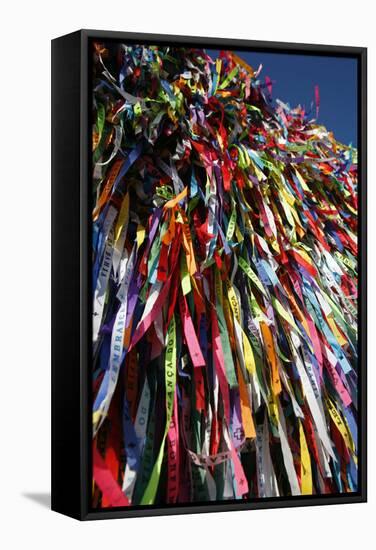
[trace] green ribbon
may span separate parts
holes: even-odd
[[[153,504],[154,502],[158,487],[163,459],[165,442],[168,432],[173,412],[174,397],[176,382],[176,361],[177,357],[176,352],[177,348],[176,343],[176,329],[175,318],[173,314],[168,328],[166,342],[165,365],[165,379],[166,401],[166,426],[157,458],[153,468],[152,473],[144,494],[141,500],[141,505],[149,504]]]

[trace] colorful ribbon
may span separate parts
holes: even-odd
[[[93,45],[93,122],[93,507],[107,507],[181,503],[354,492],[357,485],[357,150],[342,144],[301,107],[293,108],[272,98],[272,82],[231,52],[221,52],[215,61],[204,50],[161,46],[126,45],[112,42]],[[320,100],[318,87],[314,90],[317,116]]]

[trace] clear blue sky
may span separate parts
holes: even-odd
[[[263,66],[259,79],[264,80],[267,75],[273,82],[273,99],[278,98],[294,107],[299,104],[304,105],[308,111],[312,101],[314,105],[314,87],[318,84],[320,91],[320,107],[318,121],[334,133],[336,139],[346,144],[352,143],[353,146],[357,147],[357,60],[353,58],[275,53],[251,52],[237,51],[236,54],[243,59],[256,70],[261,62]],[[207,50],[210,55],[216,57],[219,50]]]

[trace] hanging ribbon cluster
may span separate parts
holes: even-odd
[[[357,486],[357,150],[341,144],[304,109],[272,101],[272,82],[231,52],[222,52],[215,61],[202,49],[95,43],[93,54],[93,479],[93,507],[106,507],[181,503],[354,492]],[[320,94],[315,89],[317,112]]]

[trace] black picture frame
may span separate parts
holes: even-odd
[[[367,498],[367,232],[367,48],[274,42],[90,30],[82,30],[52,40],[52,509],[77,519],[86,520],[238,510],[365,502]],[[359,226],[359,375],[359,491],[350,494],[268,498],[249,501],[202,504],[151,506],[94,510],[90,509],[91,465],[91,373],[90,369],[91,351],[90,254],[91,225],[89,196],[91,156],[90,152],[89,125],[91,105],[89,44],[94,39],[119,40],[129,43],[187,45],[224,49],[307,54],[320,56],[355,57],[358,61],[358,76]]]

